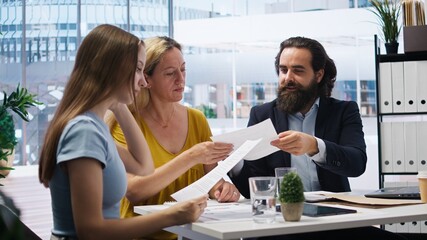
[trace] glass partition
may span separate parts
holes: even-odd
[[[49,0],[27,1],[3,0],[0,4],[0,90],[10,92],[20,83],[38,96],[43,105],[30,109],[31,119],[28,123],[16,122],[16,135],[19,141],[16,151],[16,165],[38,164],[37,156],[48,124],[54,113],[74,63],[76,52],[81,41],[92,28],[103,23],[114,24],[142,38],[160,35],[171,35],[184,46],[184,57],[187,63],[187,81],[182,104],[203,110],[215,134],[246,126],[251,107],[274,100],[276,96],[277,82],[274,61],[280,42],[289,37],[297,35],[311,37],[320,41],[337,64],[338,70],[337,84],[333,94],[337,98],[357,101],[364,116],[376,115],[375,99],[373,37],[377,32],[374,16],[364,8],[367,1],[339,0],[316,1],[290,0],[261,0],[257,1],[239,0],[117,0]]]

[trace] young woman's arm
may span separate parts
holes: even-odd
[[[151,174],[154,170],[154,165],[150,150],[143,134],[130,111],[125,104],[119,104],[113,108],[115,109],[111,109],[115,116],[122,130],[126,140],[127,144],[127,149],[119,144],[116,144],[120,155],[125,165],[127,172],[132,173],[138,175],[144,175]]]
[[[66,165],[70,181],[73,218],[79,239],[130,239],[143,236],[160,230],[168,226],[184,224],[197,220],[206,206],[207,195],[188,201],[177,204],[163,211],[145,216],[123,219],[103,219],[102,206],[103,185],[102,178],[102,166],[97,160],[86,158],[81,158],[68,161]]]

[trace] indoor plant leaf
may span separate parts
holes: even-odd
[[[377,0],[368,0],[372,4],[372,8],[366,8],[370,11],[375,14],[378,19],[378,25],[380,26],[382,33],[382,37],[385,43],[397,42],[401,29],[401,25],[399,24],[399,20],[401,5],[398,0],[383,0],[385,1]]]
[[[29,118],[27,108],[33,106],[42,104],[35,99],[36,95],[30,94],[26,88],[21,88],[18,83],[17,89],[8,96],[6,92],[3,92],[3,98],[2,105],[0,105],[0,161],[8,161],[7,157],[13,153],[17,140],[15,136],[15,126],[13,117],[11,111],[16,113],[19,117],[25,121],[29,121]],[[13,168],[5,166],[0,166],[0,170],[13,170]],[[0,173],[0,178],[6,177]]]

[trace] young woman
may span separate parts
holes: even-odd
[[[152,158],[145,139],[126,105],[134,101],[135,97],[147,84],[143,72],[146,59],[144,43],[135,36],[121,29],[111,25],[100,25],[91,31],[84,39],[78,51],[74,67],[60,103],[47,131],[41,152],[39,170],[39,181],[51,190],[53,221],[52,239],[129,239],[149,234],[168,226],[187,223],[195,220],[199,217],[206,205],[207,195],[174,206],[162,212],[128,219],[119,219],[120,202],[126,191],[127,186],[126,171],[139,175],[151,174],[154,169]],[[128,144],[127,148],[116,145],[110,134],[108,127],[103,120],[108,109],[112,112],[122,128]]]

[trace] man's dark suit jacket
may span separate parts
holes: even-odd
[[[357,103],[350,101],[343,101],[332,98],[320,98],[315,130],[315,136],[323,140],[326,146],[326,162],[321,164],[316,163],[317,172],[322,191],[327,191],[338,192],[351,191],[348,177],[357,177],[364,173],[366,167],[367,157],[362,122]],[[244,166],[238,176],[230,176],[233,182],[245,198],[250,198],[248,178],[254,176],[274,176],[274,169],[277,167],[287,167],[291,166],[290,154],[283,151],[278,151],[274,153],[255,161],[244,161]],[[268,118],[270,118],[278,134],[279,133],[288,130],[288,121],[287,114],[276,107],[276,100],[259,106],[254,106],[251,110],[248,126],[254,125]]]

